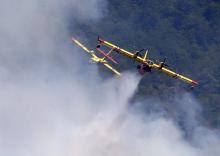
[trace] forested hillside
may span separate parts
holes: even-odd
[[[90,47],[95,46],[95,41],[98,34],[108,40],[122,47],[132,51],[147,48],[149,51],[149,57],[154,60],[161,60],[166,57],[170,68],[174,70],[199,81],[200,85],[191,92],[199,99],[203,107],[204,125],[220,128],[220,65],[219,61],[220,57],[220,1],[216,0],[190,0],[186,1],[178,0],[125,0],[121,1],[115,0],[109,0],[107,10],[103,19],[97,23],[77,23],[80,27],[80,31],[84,32],[90,43]],[[139,89],[135,97],[136,100],[143,100],[147,97],[153,97],[159,100],[167,101],[172,100],[172,96],[168,95],[179,94],[188,90],[187,84],[169,78],[165,75],[155,71],[151,74],[146,74],[139,85]],[[121,64],[118,68],[121,70],[135,69],[136,65],[131,60],[123,58],[119,55],[115,55]]]

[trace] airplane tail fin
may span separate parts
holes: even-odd
[[[100,38],[100,37],[99,35],[97,39],[98,43],[102,44],[104,41],[104,40]]]
[[[145,54],[143,59],[146,61],[148,53],[148,50],[146,50]]]

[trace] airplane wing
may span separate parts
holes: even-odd
[[[118,76],[120,76],[120,73],[115,69],[107,63],[103,63],[103,65],[109,69]]]
[[[87,52],[92,55],[94,55],[94,53],[86,47],[76,39],[73,37],[72,36],[72,41],[83,49]]]
[[[160,68],[160,65],[156,64],[154,64],[150,67],[157,69],[162,72],[166,74],[171,77],[178,79],[179,79],[186,82],[187,83],[191,84],[193,86],[198,85],[198,82],[187,77],[177,73],[169,69],[164,67]]]

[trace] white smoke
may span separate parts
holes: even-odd
[[[70,36],[68,29],[70,24],[69,19],[80,20],[83,22],[94,22],[102,18],[105,13],[107,1],[101,0],[46,0],[24,0],[16,1],[0,0],[0,110],[0,155],[5,156],[64,156],[70,156],[74,155],[81,156],[101,155],[118,156],[140,155],[161,156],[217,156],[220,152],[219,148],[220,143],[218,134],[210,130],[200,127],[195,119],[197,109],[197,105],[193,98],[187,95],[181,96],[182,100],[177,104],[182,107],[177,107],[187,115],[186,122],[194,121],[190,125],[196,126],[192,133],[192,141],[187,141],[184,137],[183,132],[173,120],[155,115],[138,114],[128,110],[129,101],[136,89],[139,82],[140,78],[131,73],[124,73],[123,77],[119,79],[113,78],[103,82],[99,79],[97,71],[95,66],[85,64],[86,59],[84,59],[78,49],[76,50],[69,40]]]

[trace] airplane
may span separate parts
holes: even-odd
[[[112,52],[110,52],[107,54],[100,50],[99,51],[100,53],[104,55],[104,57],[102,58],[98,57],[93,50],[90,50],[86,47],[79,41],[73,37],[72,38],[73,43],[77,44],[79,46],[91,55],[91,57],[89,61],[89,63],[100,63],[102,64],[110,70],[115,74],[118,76],[120,76],[120,73],[109,64],[108,63],[106,59],[104,58],[107,58],[114,63],[117,64],[117,61],[116,61],[108,55]]]
[[[191,85],[192,88],[197,85],[198,85],[198,82],[187,77],[177,73],[165,67],[170,67],[165,63],[166,59],[165,59],[161,62],[158,64],[155,63],[151,60],[147,58],[148,52],[148,50],[143,49],[135,52],[135,53],[130,52],[115,45],[105,40],[98,37],[98,42],[97,49],[100,49],[101,45],[103,45],[108,47],[112,50],[110,51],[114,51],[124,56],[132,59],[140,63],[137,67],[138,70],[141,75],[145,74],[147,72],[151,72],[152,69],[155,69],[164,73],[171,77],[182,80],[183,81]],[[140,53],[143,51],[145,51],[145,53],[143,57],[142,56]]]

